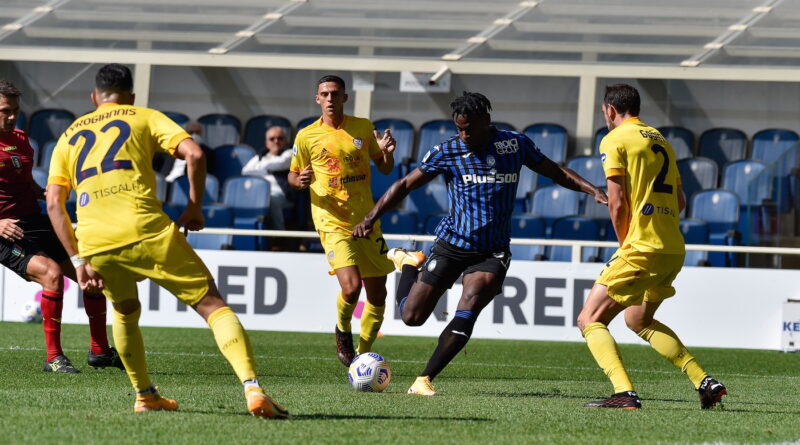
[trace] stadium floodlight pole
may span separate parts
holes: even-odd
[[[428,82],[429,85],[434,85],[445,75],[449,72],[450,72],[450,68],[447,65],[443,65],[437,72],[432,75]]]

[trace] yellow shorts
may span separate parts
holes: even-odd
[[[334,275],[336,269],[357,265],[362,278],[377,277],[385,276],[394,270],[394,265],[386,256],[388,248],[380,230],[373,230],[368,238],[353,238],[351,234],[336,232],[319,232],[320,240],[331,268],[329,274]]]
[[[625,306],[641,305],[643,301],[650,302],[660,302],[674,295],[675,291],[672,283],[683,266],[685,254],[666,254],[618,249],[601,272],[595,284],[605,285],[608,289],[608,294],[612,299]]]
[[[136,283],[148,277],[173,294],[185,304],[192,306],[198,303],[208,292],[213,279],[207,268],[188,243],[185,237],[173,223],[165,230],[153,237],[115,249],[90,256],[87,260],[94,270],[101,274],[105,283],[104,295],[114,303],[138,298]]]

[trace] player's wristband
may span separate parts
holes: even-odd
[[[85,259],[80,256],[79,254],[76,254],[72,256],[71,255],[70,260],[74,268],[77,268],[82,265],[85,265],[86,263]]]

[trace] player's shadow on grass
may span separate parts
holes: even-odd
[[[441,421],[454,421],[477,422],[489,422],[493,421],[492,419],[475,417],[457,417],[435,416],[408,416],[398,415],[394,416],[390,415],[354,415],[334,414],[317,413],[313,414],[292,414],[291,420],[381,420],[399,420],[403,421],[412,420]]]

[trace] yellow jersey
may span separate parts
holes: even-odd
[[[75,191],[78,199],[76,235],[80,254],[86,256],[122,247],[159,234],[170,225],[171,221],[162,210],[162,203],[156,196],[156,183],[152,163],[154,152],[163,151],[173,155],[179,143],[190,137],[182,128],[160,112],[147,108],[110,103],[102,105],[95,111],[76,119],[60,137],[52,154],[48,183],[64,186]]]
[[[298,173],[311,164],[314,175],[310,188],[312,215],[316,230],[326,232],[350,232],[374,206],[370,183],[371,174],[370,160],[380,157],[382,153],[373,132],[374,128],[369,120],[345,115],[341,128],[335,129],[323,123],[321,118],[300,131],[295,140],[290,171]]]
[[[677,168],[674,150],[658,130],[643,123],[636,117],[627,120],[606,135],[601,142],[600,147],[602,164],[607,178],[621,175],[625,177],[626,192],[631,211],[629,228],[626,238],[621,244],[623,249],[630,248],[642,252],[656,252],[670,254],[681,254],[685,252],[684,240],[679,228],[679,220],[678,189],[681,183]]]

